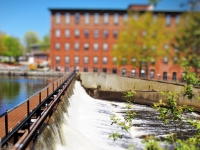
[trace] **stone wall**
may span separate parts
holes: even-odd
[[[156,102],[157,102],[162,98],[160,94],[161,91],[175,91],[179,92],[183,91],[184,83],[169,82],[163,81],[158,81],[145,79],[133,78],[122,76],[116,75],[112,75],[101,73],[78,73],[77,78],[77,79],[81,81],[82,85],[82,86],[86,88],[88,93],[95,98],[104,99],[109,100],[124,101],[123,93],[126,91],[132,90],[136,90],[137,94],[135,98],[137,103],[151,105]],[[194,88],[195,98],[191,99],[192,100],[187,99],[187,97],[180,96],[178,103],[181,105],[189,105],[195,107],[196,111],[200,111],[200,101],[196,101],[199,94],[200,96],[200,89],[196,88]]]

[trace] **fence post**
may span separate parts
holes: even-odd
[[[39,94],[39,105],[41,102],[41,91]]]
[[[27,117],[29,117],[30,106],[29,108],[30,104],[29,106],[29,100],[28,98],[27,105]],[[29,125],[30,121],[28,118],[28,125],[27,129],[28,127],[28,132],[30,132],[30,123]]]
[[[7,137],[8,134],[8,109],[6,109],[5,120],[5,131]]]
[[[47,87],[47,98],[49,94],[49,87]]]

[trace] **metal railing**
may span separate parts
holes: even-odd
[[[29,133],[30,131],[30,125],[32,124],[31,119],[34,115],[38,117],[39,116],[41,116],[41,111],[43,108],[48,106],[53,97],[63,85],[67,82],[71,81],[75,75],[75,71],[71,73],[66,75],[49,84],[49,85],[33,95],[27,99],[22,103],[18,105],[14,108],[10,110],[8,110],[0,116],[1,127],[0,134],[2,139],[0,145],[1,146],[5,145],[7,142],[9,140],[15,135],[17,134],[17,131],[22,130],[26,125],[26,130],[27,128]],[[2,127],[4,124],[4,130]]]

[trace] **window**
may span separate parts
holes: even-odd
[[[84,59],[84,64],[88,64],[89,59],[88,56],[85,56]]]
[[[95,65],[96,64],[98,63],[98,57],[93,57],[93,61]]]
[[[65,16],[65,23],[68,24],[70,23],[70,13],[66,13]]]
[[[125,23],[126,22],[128,21],[128,14],[124,14],[123,18]]]
[[[65,50],[70,50],[70,43],[65,43]]]
[[[80,33],[81,32],[77,29],[75,30],[74,31],[75,37],[79,37]]]
[[[106,43],[103,44],[103,49],[104,51],[108,50],[108,44]]]
[[[127,63],[127,59],[123,57],[122,60],[122,65],[126,65]]]
[[[69,67],[65,67],[65,72],[69,72]]]
[[[135,64],[136,62],[136,58],[132,58],[131,62],[132,60],[132,64]]]
[[[98,68],[93,68],[93,72],[98,72]]]
[[[56,71],[60,71],[61,69],[61,67],[60,66],[56,66]]]
[[[88,38],[89,36],[89,30],[85,30],[84,32],[85,38]]]
[[[155,74],[155,72],[152,68],[152,70],[150,70],[150,78],[154,78]]]
[[[108,38],[108,30],[104,30],[103,33],[104,38]]]
[[[176,81],[177,79],[177,74],[178,73],[174,72],[172,74],[172,80]]]
[[[94,24],[98,24],[99,22],[99,15],[100,14],[96,13],[94,15]]]
[[[84,21],[86,25],[89,24],[90,18],[90,14],[89,13],[85,13]]]
[[[140,77],[144,77],[145,75],[145,70],[143,69],[141,69],[140,73]]]
[[[106,73],[107,72],[107,68],[103,68],[103,72]]]
[[[65,37],[68,38],[70,37],[70,30],[66,29],[65,32]]]
[[[65,62],[67,65],[70,61],[70,60],[69,56],[66,56],[65,58]]]
[[[132,77],[136,76],[136,70],[134,69],[131,70],[131,75]]]
[[[88,72],[88,68],[84,68],[84,72]]]
[[[103,57],[103,64],[107,64],[108,62],[108,58],[107,57]]]
[[[174,52],[177,53],[179,52],[177,51],[179,51],[177,46],[174,47]]]
[[[126,75],[126,69],[124,68],[122,68],[122,75]]]
[[[60,56],[56,56],[55,59],[56,63],[60,63]]]
[[[79,43],[77,42],[75,43],[74,44],[74,48],[75,50],[79,50]]]
[[[112,60],[114,65],[115,64],[117,63],[117,58],[115,57],[114,56]]]
[[[168,50],[169,48],[169,44],[165,44],[164,47],[165,50]]]
[[[112,71],[113,74],[117,74],[117,69],[115,68],[113,68]]]
[[[144,29],[144,31],[142,31],[142,35],[144,38],[147,34],[147,33]]]
[[[178,62],[178,58],[176,57],[174,57],[174,64],[177,64]]]
[[[55,48],[56,50],[60,50],[60,43],[56,42],[55,44]]]
[[[176,15],[176,25],[179,25],[180,23],[180,15]]]
[[[168,62],[168,57],[164,57],[164,63],[167,64]]]
[[[77,64],[79,63],[79,58],[80,57],[76,56],[74,58],[74,63]]]
[[[104,24],[108,24],[109,22],[109,15],[110,14],[106,13],[104,15]]]
[[[88,43],[84,43],[84,50],[89,50],[89,44]]]
[[[98,38],[99,34],[98,30],[94,30],[94,38]]]
[[[167,72],[163,72],[163,80],[167,80]]]
[[[114,38],[118,38],[118,30],[114,30],[113,32],[113,36]]]
[[[166,15],[166,26],[170,26],[171,24],[171,16],[170,15]]]
[[[153,58],[151,58],[151,65],[154,65],[155,63],[155,59]]]
[[[98,43],[94,43],[93,47],[95,51],[97,51],[99,46]]]
[[[55,32],[55,37],[58,38],[61,36],[60,30],[58,29],[56,29]]]
[[[119,22],[119,16],[116,12],[114,15],[114,24],[118,24]]]
[[[153,23],[156,23],[157,21],[158,16],[159,15],[155,14],[153,16]]]
[[[56,13],[55,18],[55,20],[56,24],[60,24],[61,20],[61,14],[60,13]]]
[[[79,24],[80,20],[80,14],[79,13],[75,13],[75,23],[78,24]]]

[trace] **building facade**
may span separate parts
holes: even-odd
[[[127,9],[123,10],[105,9],[50,9],[51,13],[51,35],[50,58],[50,66],[52,70],[61,71],[71,71],[77,68],[79,71],[90,72],[102,72],[122,74],[133,75],[131,76],[138,75],[143,76],[147,70],[140,68],[136,68],[131,65],[116,66],[116,58],[112,54],[113,47],[116,45],[120,30],[122,30],[125,21],[127,21],[128,17],[127,11],[131,9],[141,12],[150,11],[147,9],[152,8],[147,5],[130,5]],[[175,63],[175,59],[171,61],[166,57],[157,61],[152,65],[148,67],[148,73],[146,73],[152,77],[157,77],[165,79],[171,79],[175,80],[179,78],[183,72],[178,64]],[[165,15],[163,19],[166,23],[166,27],[172,31],[177,29],[176,23],[180,21],[180,14],[183,12],[169,11],[153,11],[154,14],[160,13],[164,13]],[[163,45],[172,51],[176,51],[172,46],[168,45]]]

